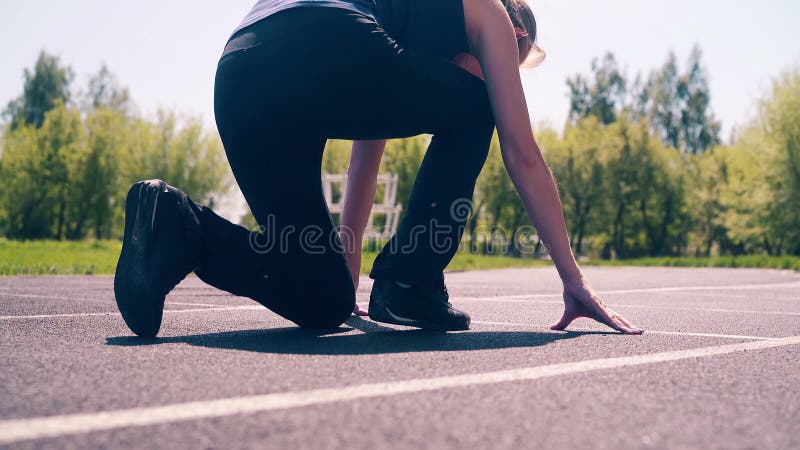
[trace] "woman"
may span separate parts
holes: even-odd
[[[469,328],[470,316],[450,306],[442,273],[457,250],[466,220],[462,208],[470,199],[496,124],[505,164],[533,222],[551,254],[564,285],[565,313],[553,329],[563,329],[577,317],[591,317],[623,333],[636,334],[643,332],[603,304],[588,285],[571,253],[557,190],[532,134],[518,69],[535,47],[536,27],[528,6],[519,0],[261,0],[229,39],[216,71],[215,110],[218,128],[234,175],[262,230],[253,234],[198,205],[179,190],[158,180],[136,183],[127,196],[125,237],[115,280],[116,301],[128,326],[140,336],[154,336],[159,330],[165,295],[192,270],[205,282],[237,295],[250,297],[302,327],[327,328],[339,326],[353,311],[355,300],[354,282],[322,194],[320,169],[326,139],[356,140],[351,171],[356,180],[349,193],[344,221],[363,231],[363,213],[370,195],[354,196],[353,187],[369,192],[384,139],[407,137],[425,133],[433,136],[413,188],[405,219],[373,265],[369,315],[375,320],[436,330],[459,330]],[[348,247],[361,240],[357,233],[342,233]]]

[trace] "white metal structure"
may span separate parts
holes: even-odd
[[[378,193],[383,185],[383,193],[382,200],[375,203],[371,211],[364,237],[370,239],[389,239],[396,231],[403,205],[397,204],[398,175],[394,174],[380,174],[377,179],[378,185]],[[331,214],[341,215],[343,207],[347,183],[347,174],[334,174],[322,173],[324,195]],[[382,227],[376,227],[373,222],[376,215],[386,216]],[[338,185],[338,189],[334,189],[334,185]],[[338,193],[334,199],[334,191]]]

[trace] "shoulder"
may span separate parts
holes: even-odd
[[[506,12],[503,0],[462,0],[464,12],[465,28],[471,49],[475,45],[480,36],[488,30],[496,30],[510,27],[510,20]]]

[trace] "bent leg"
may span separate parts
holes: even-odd
[[[316,138],[301,138],[287,137],[256,117],[245,113],[241,99],[228,94],[229,101],[217,101],[218,125],[234,175],[254,215],[261,226],[260,232],[252,232],[221,218],[205,207],[200,215],[204,238],[204,254],[197,275],[211,285],[235,294],[252,298],[273,311],[303,327],[330,328],[338,326],[348,318],[355,304],[355,292],[345,259],[322,193],[320,167],[324,140]]]
[[[268,248],[252,248],[253,235],[207,211],[202,213],[207,253],[197,274],[205,281],[227,291],[252,298],[301,326],[324,327],[339,325],[353,311],[354,289],[322,195],[320,170],[322,151],[326,138],[357,139],[397,138],[429,133],[434,135],[416,182],[406,218],[376,264],[373,275],[418,284],[441,283],[442,272],[458,248],[466,216],[461,219],[450,213],[460,200],[471,198],[474,184],[487,153],[494,125],[485,84],[478,78],[436,56],[402,49],[372,21],[336,8],[295,8],[265,20],[258,39],[261,44],[223,56],[218,68],[215,101],[217,123],[233,172],[258,222],[265,227],[264,239]],[[442,247],[435,242],[432,224],[446,229]],[[317,236],[311,252],[304,242],[309,232]]]
[[[344,53],[328,47],[313,57],[320,65],[320,76],[332,84],[312,83],[313,96],[322,104],[335,105],[336,114],[313,114],[311,122],[324,136],[348,139],[392,138],[428,133],[433,136],[416,179],[406,214],[395,235],[379,255],[371,273],[372,278],[386,278],[423,286],[441,286],[442,273],[457,251],[471,208],[475,182],[485,162],[494,128],[494,122],[485,82],[447,61],[430,54],[404,49],[396,45],[389,36],[365,21],[338,32],[340,36],[359,42],[359,53]]]

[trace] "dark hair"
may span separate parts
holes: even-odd
[[[518,43],[520,51],[520,66],[533,67],[539,64],[544,60],[546,53],[537,44],[537,25],[535,17],[531,8],[525,0],[503,0],[504,5],[513,25],[521,29],[526,35],[519,38]]]

